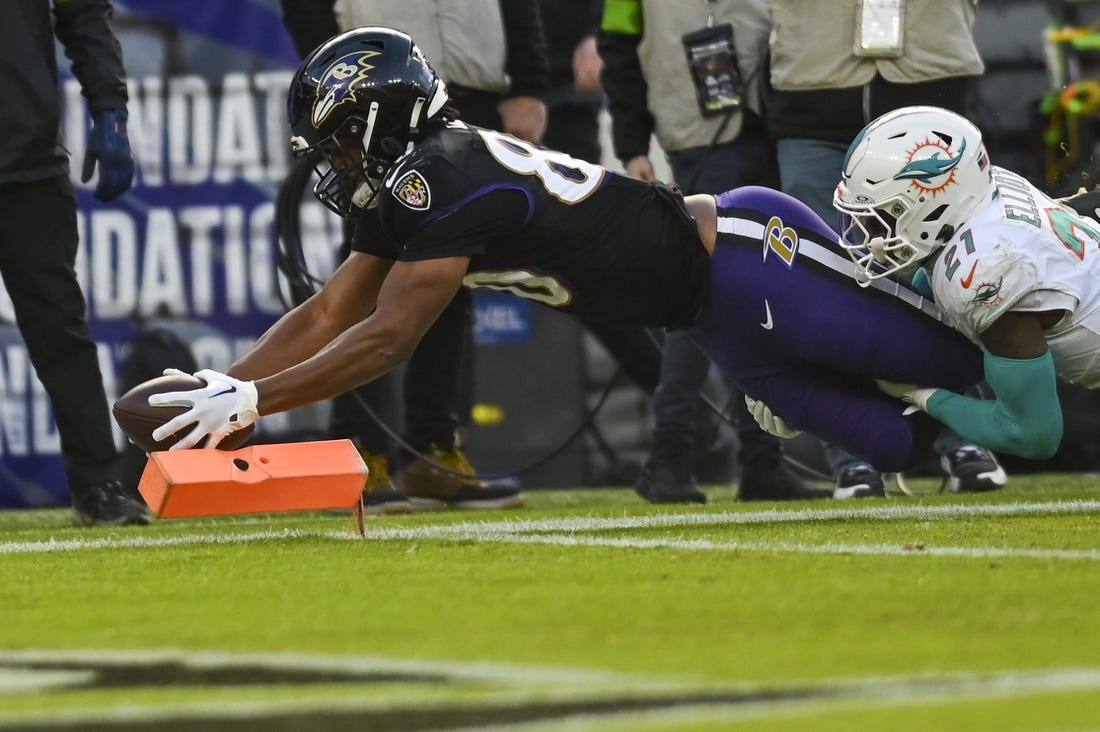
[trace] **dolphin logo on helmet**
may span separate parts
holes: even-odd
[[[941,158],[938,150],[931,157],[910,161],[894,176],[894,180],[913,180],[921,184],[926,188],[930,188],[934,186],[932,179],[947,175],[949,176],[962,159],[966,149],[966,141],[964,137],[957,155],[949,158]]]

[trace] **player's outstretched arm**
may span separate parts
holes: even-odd
[[[297,364],[257,381],[259,412],[265,414],[283,411],[332,397],[375,379],[408,359],[425,333],[461,287],[469,262],[467,256],[394,263],[382,285],[374,311],[365,319],[341,333],[312,356]]]
[[[992,400],[974,399],[943,389],[930,389],[880,382],[881,389],[914,405],[938,419],[963,437],[991,449],[1030,459],[1047,459],[1057,451],[1063,432],[1063,421],[1057,389],[1057,376],[1053,360],[1043,336],[1043,313],[1009,313],[1000,318],[981,336],[986,349],[984,356],[984,375],[995,396]]]
[[[392,265],[375,302],[365,273],[376,271],[361,255],[352,255],[358,263],[350,269],[342,268],[338,283],[295,310],[282,319],[235,368],[241,370],[230,375],[204,370],[195,375],[207,382],[205,388],[149,396],[150,405],[181,406],[188,409],[158,429],[160,439],[190,424],[192,430],[170,449],[184,449],[200,443],[209,434],[208,446],[214,446],[227,435],[252,423],[261,415],[282,411],[336,396],[380,376],[409,357],[429,327],[455,295],[468,267],[468,256]],[[240,375],[251,369],[271,371],[263,366],[265,357],[276,365],[291,360],[292,365],[265,379],[247,380]],[[366,303],[375,307],[369,316],[357,322],[353,316]],[[280,352],[280,348],[292,354],[314,353],[300,362]],[[347,307],[342,299],[329,300],[336,291],[357,304]],[[295,329],[312,325],[323,335]],[[366,286],[362,293],[349,285],[353,282]],[[338,323],[356,323],[340,332]],[[295,335],[308,345],[295,344]],[[310,344],[325,343],[319,350]]]
[[[314,355],[339,335],[367,317],[375,305],[378,293],[394,262],[354,251],[342,264],[318,293],[286,314],[258,339],[254,346],[231,366],[227,373],[237,378],[253,380],[269,376],[306,360]]]
[[[1056,373],[1050,352],[1032,359],[1008,359],[985,352],[985,376],[997,397],[992,400],[973,399],[939,388],[928,401],[928,413],[953,429],[962,436],[991,449],[1035,460],[1051,458],[1058,449],[1063,433],[1063,421],[1057,389]]]

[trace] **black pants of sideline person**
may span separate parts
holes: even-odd
[[[85,318],[85,300],[74,270],[78,244],[75,195],[66,176],[41,180],[0,184],[0,273],[12,301],[17,324],[27,348],[30,360],[51,402],[70,490],[78,492],[116,477],[118,455],[111,431],[111,419],[95,345]]]

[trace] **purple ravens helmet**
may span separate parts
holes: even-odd
[[[313,190],[319,201],[344,216],[355,207],[366,208],[372,205],[386,171],[425,134],[426,122],[439,118],[450,100],[444,84],[408,35],[385,27],[361,27],[337,35],[317,48],[301,63],[292,80],[288,100],[288,120],[291,131],[291,146],[295,156],[314,158],[321,178]]]

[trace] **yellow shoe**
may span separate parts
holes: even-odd
[[[418,457],[406,464],[402,473],[402,485],[405,493],[414,510],[420,511],[446,509],[497,509],[522,507],[525,499],[518,490],[504,486],[492,486],[476,478],[476,473],[463,453],[459,449],[443,450],[433,445],[431,452],[424,458]]]
[[[363,494],[365,512],[370,515],[395,514],[402,514],[412,511],[412,506],[409,500],[404,494],[397,490],[389,475],[388,462],[385,456],[359,451],[368,469],[368,478]]]

